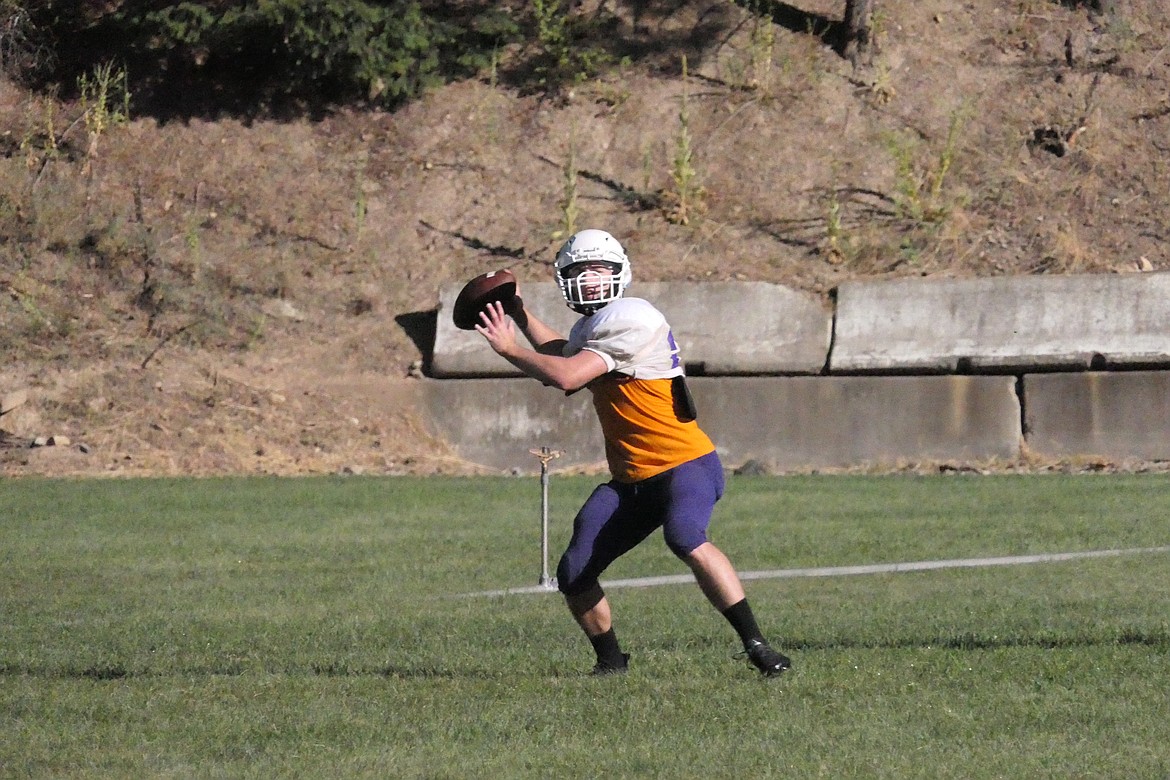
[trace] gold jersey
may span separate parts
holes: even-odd
[[[678,348],[665,317],[649,302],[636,298],[622,298],[579,320],[572,329],[563,354],[570,357],[583,349],[596,352],[605,362],[610,371],[588,385],[604,436],[607,461],[613,478],[620,482],[635,482],[643,480],[714,451],[714,444],[694,420],[680,415],[672,386],[674,378],[683,376],[684,371]]]

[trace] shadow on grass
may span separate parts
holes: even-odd
[[[41,667],[23,664],[0,664],[0,677],[31,677],[41,679],[112,681],[173,676],[202,677],[236,677],[255,672],[296,676],[342,677],[346,678],[377,677],[396,679],[493,679],[501,676],[484,670],[462,670],[444,669],[433,666],[355,666],[337,663],[316,663],[306,667],[269,667],[261,669],[234,664],[217,667],[179,667],[164,670],[147,668],[131,669],[119,664],[99,665],[80,667]]]
[[[988,650],[1014,648],[1031,648],[1050,649],[1107,646],[1143,646],[1170,649],[1170,631],[1165,628],[1149,629],[1125,629],[1111,636],[1106,632],[1090,634],[983,635],[974,633],[966,633],[922,639],[896,638],[888,640],[874,639],[849,640],[845,639],[820,640],[789,638],[781,643],[783,647],[795,650],[890,649],[915,649]]]
[[[1153,629],[1126,629],[1113,633],[1087,634],[985,635],[966,633],[922,639],[902,638],[882,639],[814,639],[790,637],[778,642],[778,646],[790,651],[888,650],[939,649],[946,650],[979,651],[1016,648],[1056,649],[1113,646],[1135,646],[1170,650],[1170,629],[1161,627]],[[176,668],[172,670],[130,669],[120,664],[93,665],[76,668],[39,667],[20,664],[0,664],[0,677],[23,677],[107,681],[166,676],[215,677],[243,676],[256,670],[242,665],[232,664],[221,667]],[[376,677],[400,680],[499,679],[505,675],[482,669],[446,669],[430,665],[353,666],[341,663],[314,663],[307,667],[267,668],[262,671],[267,674],[304,675],[347,678]]]

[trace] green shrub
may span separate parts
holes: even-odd
[[[121,27],[134,33],[135,46],[143,57],[151,53],[185,65],[196,74],[202,69],[217,75],[234,70],[241,77],[268,83],[269,93],[297,97],[311,95],[336,100],[367,99],[387,106],[406,100],[451,77],[470,74],[488,66],[493,49],[517,34],[517,27],[504,11],[488,6],[468,10],[463,18],[451,19],[426,10],[418,1],[396,0],[386,3],[328,1],[308,4],[289,0],[259,0],[225,8],[213,3],[182,2],[152,11],[124,10],[118,14]]]
[[[46,42],[46,37],[29,10],[26,3],[15,0],[0,0],[0,73],[17,80],[34,75],[51,67],[54,63],[53,52]]]
[[[535,27],[537,51],[534,63],[534,70],[538,84],[546,90],[553,91],[583,82],[597,75],[612,59],[608,53],[585,42],[596,21],[572,12],[571,4],[553,0],[533,0],[532,11]]]

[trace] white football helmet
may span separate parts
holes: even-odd
[[[607,304],[621,297],[632,280],[632,274],[630,262],[621,245],[611,234],[602,230],[586,229],[575,234],[561,247],[556,256],[555,271],[557,282],[568,306],[579,313],[590,314]],[[582,271],[577,265],[602,263],[611,269],[611,273],[607,274],[589,270]]]

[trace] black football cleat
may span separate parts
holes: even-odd
[[[604,676],[624,674],[628,671],[629,661],[629,654],[623,652],[621,665],[616,665],[606,661],[599,660],[590,673],[590,676]]]
[[[789,658],[778,652],[765,642],[760,640],[751,640],[745,649],[745,654],[750,663],[766,677],[777,676],[790,668],[791,663]]]

